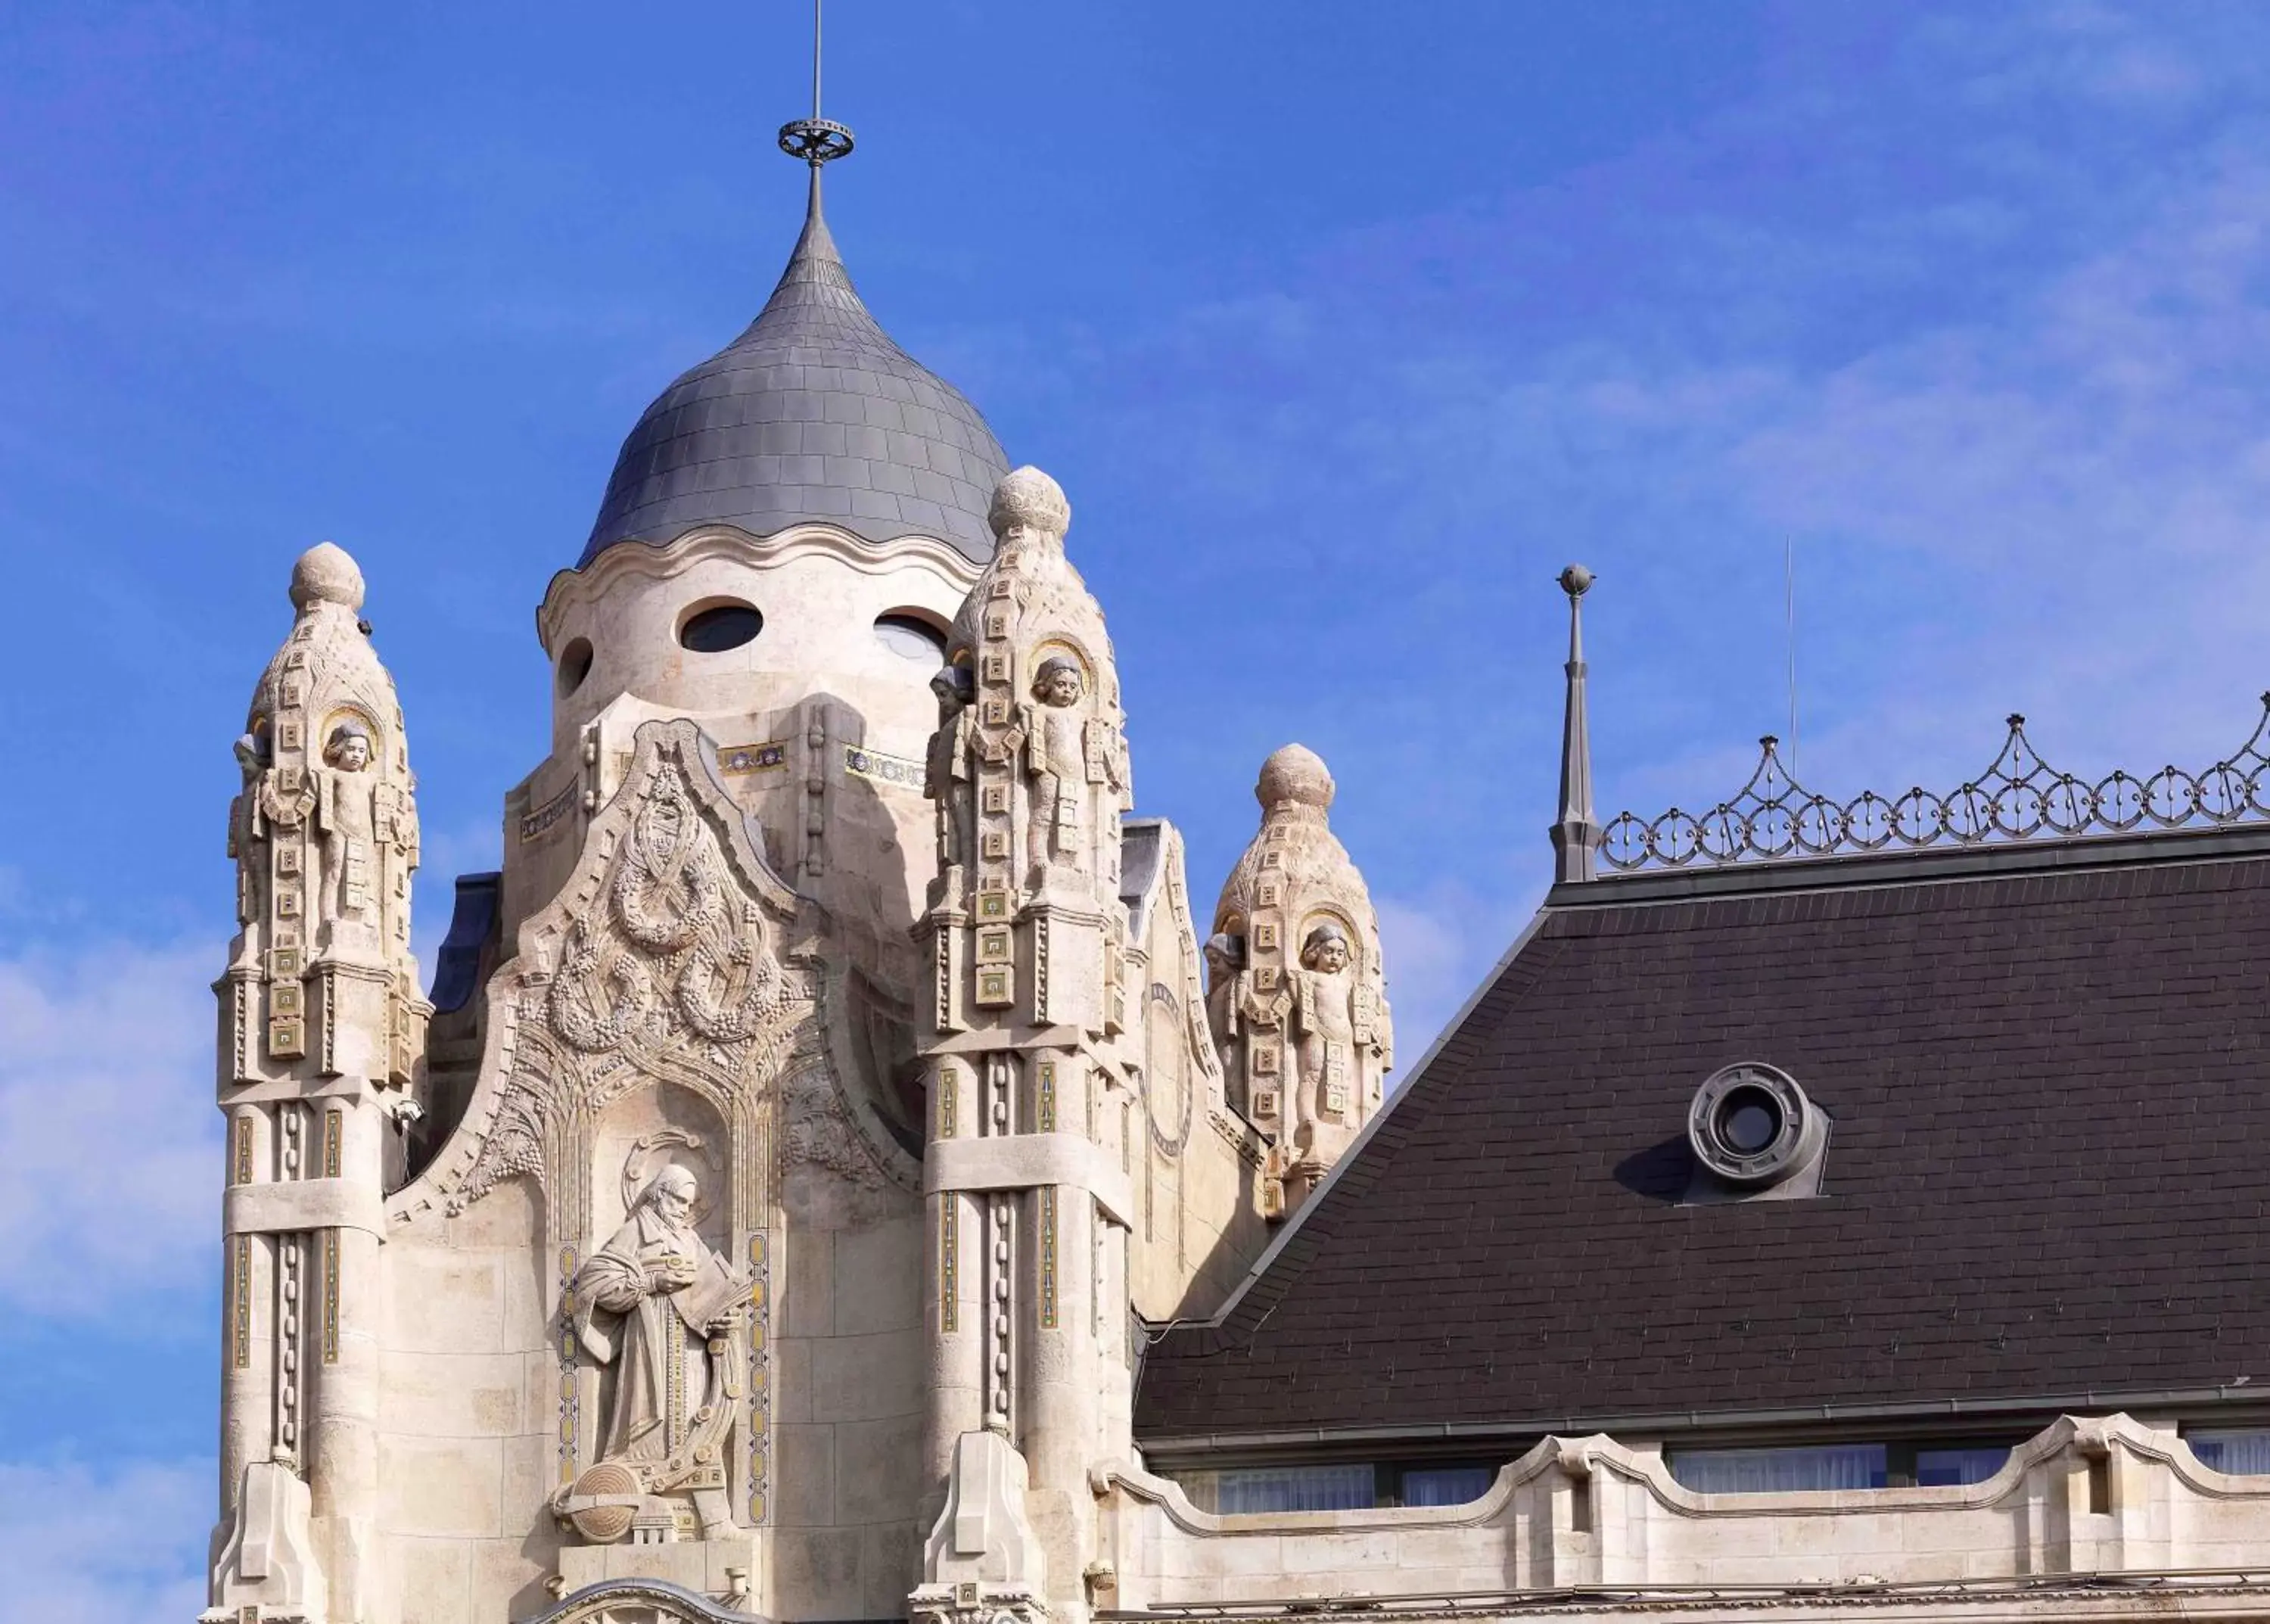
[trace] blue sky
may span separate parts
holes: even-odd
[[[1140,809],[1182,823],[1204,898],[1252,829],[1254,768],[1288,738],[1317,747],[1342,783],[1335,821],[1381,901],[1404,1053],[1413,1058],[1532,908],[1545,879],[1560,706],[1561,564],[1585,560],[1602,810],[1705,803],[1740,784],[1760,732],[1784,726],[1784,548],[1796,559],[1803,778],[1836,791],[1956,782],[1991,758],[2012,708],[2051,760],[2085,770],[2212,760],[2251,729],[2270,581],[2270,12],[2250,4],[1065,4],[837,0],[827,105],[861,140],[830,178],[830,219],[864,293],[886,328],[983,408],[1013,456],[1056,473],[1076,508],[1071,546],[1112,619],[1129,705]],[[729,340],[763,300],[795,234],[802,176],[769,143],[806,96],[803,5],[112,5],[16,0],[0,31],[0,738],[19,788],[0,801],[0,1139],[15,1152],[0,1270],[0,1555],[14,1575],[0,1618],[188,1616],[211,1507],[217,1158],[207,995],[231,923],[222,833],[245,697],[286,623],[290,560],[324,538],[355,552],[407,712],[427,833],[420,939],[439,934],[450,874],[495,861],[500,797],[544,750],[547,689],[532,607],[582,544],[619,438],[670,376]]]

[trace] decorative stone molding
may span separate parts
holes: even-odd
[[[545,1611],[523,1620],[523,1624],[768,1624],[759,1615],[723,1606],[696,1591],[661,1580],[623,1578],[606,1580],[583,1587]]]
[[[1079,1134],[1055,1132],[968,1139],[943,1139],[931,1144],[924,1168],[925,1193],[972,1192],[1065,1185],[1084,1188],[1107,1213],[1124,1227],[1137,1221],[1128,1176],[1094,1143]]]
[[[272,1460],[250,1463],[245,1469],[233,1524],[211,1574],[210,1592],[213,1605],[200,1614],[201,1624],[326,1624],[326,1587],[310,1531],[310,1493],[293,1460],[281,1453]]]
[[[464,1210],[508,1179],[532,1177],[542,1190],[562,1328],[582,1324],[592,1311],[586,1271],[615,1229],[591,1205],[595,1161],[609,1113],[642,1091],[680,1090],[716,1124],[714,1141],[673,1152],[694,1173],[720,1268],[755,1290],[737,1330],[686,1324],[689,1349],[708,1339],[704,1413],[671,1426],[661,1453],[619,1464],[607,1459],[603,1440],[621,1431],[601,1409],[599,1371],[612,1356],[578,1334],[562,1335],[558,1513],[586,1539],[673,1539],[763,1523],[770,1498],[769,1248],[781,1226],[779,1175],[797,1163],[825,1168],[858,1187],[911,1183],[911,1169],[892,1168],[862,1123],[836,1068],[829,993],[843,983],[820,960],[804,902],[769,869],[754,831],[718,775],[716,744],[688,721],[645,723],[615,793],[589,824],[582,859],[553,902],[522,925],[517,951],[488,988],[489,1030],[478,1081],[464,1121],[424,1176],[389,1201],[389,1224]]]
[[[1049,1615],[1040,1594],[1045,1565],[1044,1551],[1027,1516],[1027,1467],[1022,1457],[999,1435],[986,1431],[964,1434],[957,1442],[946,1503],[924,1545],[924,1582],[909,1598],[909,1614],[919,1624],[1034,1624]]]
[[[548,655],[555,655],[562,627],[573,612],[635,589],[633,584],[666,582],[708,560],[721,558],[758,567],[785,563],[807,555],[822,555],[860,574],[877,575],[895,573],[911,560],[926,564],[963,590],[976,580],[979,567],[953,545],[928,537],[909,534],[879,546],[835,526],[805,523],[761,538],[732,525],[709,524],[690,530],[663,547],[642,544],[612,546],[581,569],[564,569],[554,575],[538,614],[538,634]]]
[[[1967,1486],[1706,1494],[1678,1483],[1660,1452],[1601,1435],[1547,1439],[1504,1468],[1480,1498],[1461,1506],[1224,1516],[1198,1511],[1178,1485],[1119,1464],[1092,1473],[1122,1613],[1154,1617],[1190,1610],[1259,1619],[1343,1598],[1420,1617],[1455,1593],[1468,1616],[1517,1613],[1553,1591],[1565,1612],[1710,1613],[1732,1618],[1762,1608],[1852,1605],[1935,1617],[1934,1604],[1955,1599],[1989,1617],[1994,1601],[2042,1609],[2024,1616],[2077,1616],[2047,1601],[2051,1593],[2178,1583],[2214,1592],[2216,1576],[2270,1539],[2270,1479],[2231,1477],[2203,1467],[2179,1436],[2118,1415],[2060,1419],[2017,1447],[1992,1477]]]

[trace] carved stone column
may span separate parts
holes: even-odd
[[[1131,1064],[1123,1049],[1129,918],[1118,894],[1122,814],[1132,802],[1116,672],[1102,613],[1063,550],[1070,508],[1053,479],[1022,468],[997,488],[990,514],[1000,547],[956,619],[927,777],[940,810],[941,873],[919,933],[929,946],[935,1004],[924,1038],[933,1094],[928,1161],[932,1395],[924,1442],[932,1505],[945,1505],[931,1535],[917,1614],[952,1617],[979,1608],[1084,1618],[1083,1577],[1095,1537],[1087,1469],[1100,1454],[1111,1376],[1098,1360],[1098,1326],[1121,1324],[1126,1301],[1099,1298],[1111,1272],[1095,1267],[1100,1208],[1127,1223],[1126,1176],[1098,1142],[1090,1095]],[[1000,1551],[987,1546],[985,1530],[1022,1531]]]
[[[379,1486],[377,1337],[385,1140],[422,1057],[426,1014],[410,947],[411,878],[419,852],[412,776],[394,685],[370,644],[360,571],[340,548],[323,543],[298,560],[291,583],[294,626],[259,683],[235,752],[244,783],[229,819],[230,853],[237,864],[240,931],[223,978],[219,1100],[229,1123],[224,1218],[226,1307],[222,1395],[224,1538],[207,1616],[232,1620],[362,1620],[373,1612]]]

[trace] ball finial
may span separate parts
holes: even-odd
[[[1324,760],[1307,746],[1295,743],[1279,748],[1264,763],[1255,789],[1256,797],[1265,812],[1287,805],[1300,805],[1323,810],[1330,807],[1336,793],[1336,785]]]
[[[1068,529],[1070,517],[1069,503],[1058,484],[1042,471],[1027,464],[1010,471],[996,486],[989,511],[989,523],[998,538],[1005,541],[1018,532],[1039,532],[1059,540]]]
[[[1594,573],[1581,564],[1570,563],[1559,574],[1557,580],[1562,588],[1572,599],[1580,597],[1589,590],[1595,580]]]
[[[303,553],[294,565],[289,597],[295,608],[304,612],[317,602],[335,603],[352,612],[360,609],[365,598],[365,582],[357,564],[345,550],[330,542],[323,542]]]

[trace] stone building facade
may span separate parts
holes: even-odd
[[[1951,797],[1829,804],[1790,783],[1772,750],[1744,792],[1701,819],[1597,819],[1574,567],[1563,793],[1547,901],[1459,1018],[1400,1086],[1377,922],[1358,866],[1330,830],[1331,772],[1298,745],[1259,765],[1255,839],[1200,915],[1172,824],[1141,816],[1107,613],[1083,582],[1070,503],[1048,475],[1011,465],[974,407],[891,343],[859,300],[822,217],[816,162],[809,216],[777,288],[748,330],[659,397],[627,439],[586,551],[551,582],[538,617],[555,686],[551,750],[506,797],[502,871],[465,878],[430,990],[408,951],[418,827],[406,719],[372,643],[357,566],[328,544],[298,561],[289,633],[253,692],[230,827],[241,927],[219,981],[225,1279],[221,1475],[207,1624],[656,1624],[746,1618],[976,1624],[1317,1613],[1717,1618],[2270,1617],[2269,1309],[2261,1306],[2266,915],[2262,735],[2207,775],[2081,784],[2040,765],[2018,723],[1996,768]]]

